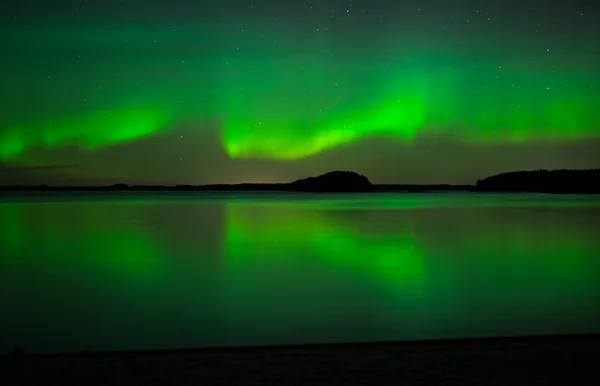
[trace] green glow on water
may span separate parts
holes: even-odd
[[[161,261],[158,257],[160,248],[148,235],[138,229],[117,222],[110,226],[104,226],[111,223],[111,213],[106,211],[106,204],[89,205],[88,203],[47,203],[42,205],[17,203],[1,203],[0,208],[0,230],[3,236],[0,248],[7,255],[27,261],[36,257],[40,248],[51,253],[58,260],[68,265],[71,258],[84,260],[71,262],[78,266],[83,263],[88,274],[95,276],[100,273],[95,271],[110,271],[110,275],[123,275],[126,280],[155,277],[160,270]]]
[[[234,261],[245,258],[251,258],[253,253],[265,254],[276,259],[291,254],[296,255],[304,252],[310,256],[317,256],[336,270],[369,273],[374,281],[389,288],[402,287],[409,285],[420,287],[424,274],[423,257],[411,229],[401,229],[396,233],[379,233],[375,230],[365,231],[355,227],[354,222],[345,223],[342,215],[338,218],[330,213],[314,210],[297,209],[281,207],[272,208],[229,204],[227,208],[227,255]]]
[[[454,194],[440,195],[397,194],[378,201],[377,195],[322,198],[297,194],[268,199],[258,193],[254,201],[249,195],[164,197],[157,193],[142,197],[104,194],[105,200],[80,196],[61,202],[46,202],[42,199],[0,202],[0,276],[1,308],[5,310],[1,327],[10,332],[7,343],[0,342],[0,351],[20,345],[35,351],[162,348],[368,340],[417,339],[597,332],[600,270],[598,228],[598,203],[586,202],[587,207],[572,206],[572,199],[551,195],[471,195],[471,206]],[[38,329],[40,319],[47,321],[48,329]]]

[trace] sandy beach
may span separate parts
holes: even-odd
[[[600,385],[600,358],[597,354],[600,341],[600,334],[588,335],[409,342],[266,347],[214,349],[91,353],[41,355],[15,355],[2,357],[0,364],[0,382],[4,385],[18,386],[23,385],[245,385],[283,384],[288,385],[539,385]]]

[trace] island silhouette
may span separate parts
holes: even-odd
[[[334,171],[315,177],[310,177],[303,179],[296,180],[290,184],[291,189],[297,191],[322,192],[369,192],[373,191],[373,185],[366,176],[354,172],[346,171]]]
[[[478,180],[475,185],[461,185],[439,184],[420,185],[414,184],[372,184],[366,176],[350,171],[333,171],[314,177],[310,177],[296,180],[290,183],[252,183],[230,184],[189,185],[140,185],[116,184],[108,186],[52,186],[46,185],[28,186],[22,185],[0,186],[0,191],[278,191],[301,192],[419,192],[446,191],[499,192],[571,193],[584,194],[600,194],[600,169],[578,170],[560,170],[541,170],[508,172],[495,175]]]
[[[600,193],[600,169],[578,170],[569,170],[565,169],[555,170],[545,170],[541,170],[509,172],[496,175],[477,181],[475,188],[476,191],[515,192],[554,193],[561,193],[582,194],[589,193],[596,194]]]

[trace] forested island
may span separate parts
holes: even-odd
[[[585,194],[589,193],[596,194],[600,193],[600,169],[578,170],[546,170],[522,171],[503,173],[496,175],[477,181],[474,191],[517,192],[558,193]]]

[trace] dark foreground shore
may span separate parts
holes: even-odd
[[[27,355],[0,358],[0,385],[26,385],[236,385],[462,385],[600,385],[600,334],[567,336],[389,343],[226,349],[67,354],[41,356]]]

